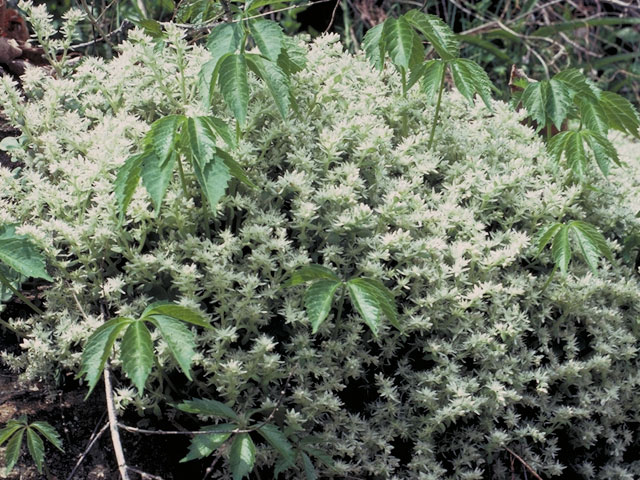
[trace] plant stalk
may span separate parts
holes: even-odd
[[[105,365],[103,375],[104,379],[105,393],[109,423],[112,441],[120,475],[121,480],[130,480],[127,471],[127,466],[118,430],[118,424],[115,409],[115,405],[113,397],[113,392],[110,375],[110,371],[108,365]]]
[[[437,124],[440,111],[442,95],[444,89],[445,79],[445,70],[444,68],[440,84],[435,111],[433,124],[430,135],[429,140],[428,147],[429,151],[432,148],[435,135],[435,132]]]
[[[35,305],[20,292],[15,288],[11,284],[9,280],[0,272],[0,283],[4,286],[10,290],[37,314],[42,315],[45,313]]]

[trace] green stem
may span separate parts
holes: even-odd
[[[15,288],[11,284],[9,280],[0,272],[0,283],[10,290],[28,306],[35,312],[38,314],[42,315],[45,313],[35,305],[20,292]]]
[[[338,310],[337,314],[335,318],[336,322],[336,324],[339,319],[341,319],[344,303],[345,295],[345,290],[346,286],[344,282],[341,288],[341,294],[339,300],[338,306]]]
[[[547,123],[547,143],[552,137],[552,125],[551,123]]]
[[[433,124],[430,135],[429,140],[428,147],[429,151],[432,148],[435,135],[435,130],[437,125],[441,104],[442,94],[444,89],[445,79],[444,68],[440,84],[437,100]]]
[[[16,335],[22,338],[24,338],[24,335],[11,326],[9,323],[1,319],[0,320],[0,326],[2,326],[11,331]]]
[[[182,161],[180,157],[178,157],[178,169],[181,182],[183,191],[185,198],[188,198],[188,193],[187,188],[186,181],[182,164]]]
[[[545,283],[542,290],[541,290],[540,294],[544,293],[547,288],[549,285],[555,274],[557,269],[557,265],[554,265],[554,266],[551,273],[550,274],[548,279]]]

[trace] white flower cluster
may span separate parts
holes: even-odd
[[[639,336],[640,286],[635,268],[618,260],[594,277],[579,259],[543,289],[552,267],[548,251],[535,260],[535,235],[541,227],[556,220],[585,219],[600,227],[617,253],[626,235],[640,228],[637,212],[640,186],[638,144],[622,148],[629,170],[613,172],[609,182],[594,174],[588,187],[568,184],[563,171],[547,155],[543,144],[508,105],[495,101],[493,113],[478,105],[472,108],[458,94],[446,94],[433,151],[426,149],[434,110],[415,88],[405,100],[392,68],[379,75],[360,57],[344,53],[335,36],[322,36],[309,46],[308,66],[291,80],[299,111],[282,121],[264,85],[252,78],[248,126],[233,154],[259,188],[232,185],[213,216],[203,206],[191,171],[185,171],[189,196],[184,195],[177,172],[158,216],[142,186],[137,189],[123,225],[119,227],[113,185],[117,168],[139,147],[150,122],[170,113],[206,114],[197,94],[198,68],[208,59],[205,50],[187,45],[173,29],[163,45],[156,46],[138,30],[111,62],[86,58],[71,76],[55,79],[31,70],[24,76],[24,102],[7,79],[0,84],[0,99],[5,115],[24,131],[24,148],[13,154],[21,169],[0,168],[0,221],[22,224],[46,252],[53,283],[47,287],[45,315],[10,321],[26,335],[20,356],[4,355],[2,359],[28,379],[51,376],[58,367],[77,371],[83,342],[100,323],[101,304],[113,315],[138,315],[151,300],[167,299],[203,310],[215,328],[198,332],[197,386],[241,412],[273,404],[291,374],[280,420],[292,435],[318,435],[320,448],[336,460],[333,470],[316,461],[320,478],[458,479],[511,478],[507,447],[516,451],[541,475],[606,479],[639,477],[640,463],[627,461],[625,454],[638,450],[640,439],[629,434],[640,414]],[[283,283],[294,269],[310,263],[324,264],[345,278],[362,275],[377,278],[392,289],[399,309],[402,333],[386,325],[376,341],[347,302],[339,319],[336,308],[313,336],[302,305],[303,287],[286,288]],[[151,376],[148,395],[138,400],[124,380],[117,392],[118,407],[161,408],[157,377]],[[156,346],[160,364],[170,371],[176,366],[161,340]],[[211,113],[231,123],[230,116],[219,96],[215,96]],[[275,455],[259,455],[257,467],[274,462]],[[408,134],[401,136],[402,117],[407,118]],[[301,478],[293,469],[287,478]]]

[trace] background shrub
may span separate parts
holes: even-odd
[[[283,411],[275,421],[292,436],[318,435],[318,446],[337,461],[333,470],[317,465],[321,478],[510,478],[508,445],[542,475],[593,478],[632,478],[638,475],[639,361],[637,355],[640,288],[634,267],[619,260],[602,268],[597,278],[579,261],[544,289],[552,265],[549,252],[534,260],[534,232],[549,222],[585,218],[605,233],[613,252],[621,252],[621,238],[639,228],[637,144],[622,148],[631,167],[605,181],[596,170],[584,185],[570,184],[531,129],[521,124],[523,114],[498,101],[492,113],[479,103],[472,108],[457,94],[445,95],[434,151],[426,148],[433,109],[415,89],[402,98],[399,77],[389,68],[380,77],[361,56],[346,54],[334,34],[309,44],[308,66],[291,81],[300,112],[283,121],[264,86],[252,78],[247,127],[234,154],[259,188],[232,187],[213,217],[196,193],[185,197],[175,177],[157,217],[143,188],[137,190],[123,226],[119,228],[113,189],[115,171],[139,145],[149,123],[166,114],[207,115],[197,95],[197,72],[209,55],[200,47],[187,45],[176,28],[168,27],[167,37],[156,44],[136,30],[118,57],[108,62],[88,57],[68,78],[52,78],[32,69],[24,76],[24,101],[9,80],[3,77],[0,92],[5,114],[24,131],[23,148],[13,153],[22,168],[0,170],[0,223],[17,223],[45,249],[54,281],[45,292],[45,315],[11,319],[11,324],[25,333],[21,355],[2,354],[3,360],[27,379],[54,378],[58,369],[78,371],[81,346],[102,321],[101,313],[136,317],[150,301],[166,299],[201,310],[211,317],[214,329],[199,333],[194,384],[166,383],[160,378],[177,369],[161,338],[155,343],[163,371],[153,371],[148,392],[140,399],[123,377],[116,394],[119,407],[160,412],[168,402],[193,395],[221,399],[238,412],[273,405],[291,373]],[[345,277],[360,275],[381,279],[394,292],[404,330],[384,327],[377,342],[347,303],[341,319],[332,313],[313,337],[302,304],[302,288],[282,288],[291,271],[310,262],[325,265]],[[259,449],[257,466],[268,471],[277,456],[267,447]],[[185,54],[186,99],[179,87],[179,58]],[[214,115],[231,120],[221,97],[214,99]],[[192,172],[187,171],[188,188],[198,192]],[[401,117],[408,118],[408,135],[401,137]],[[301,478],[292,469],[286,478]]]

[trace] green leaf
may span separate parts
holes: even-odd
[[[569,223],[569,227],[574,235],[581,253],[587,264],[595,274],[597,271],[598,257],[602,256],[612,261],[613,257],[611,252],[603,235],[592,225],[588,223],[580,221],[573,221]]]
[[[30,428],[27,427],[26,431],[27,435],[27,444],[29,452],[36,465],[38,472],[42,473],[43,464],[44,460],[44,444],[41,438],[37,434],[37,433]]]
[[[310,281],[323,279],[328,280],[332,280],[336,282],[341,282],[341,279],[331,270],[323,266],[315,264],[304,266],[293,272],[290,278],[286,283],[287,286],[295,286]]]
[[[231,131],[228,125],[222,120],[216,117],[212,116],[206,117],[198,117],[211,131],[216,133],[231,149],[236,149],[236,144],[235,135]]]
[[[412,53],[414,42],[415,33],[407,21],[402,17],[397,19],[389,18],[384,22],[381,39],[393,63],[398,70],[408,71],[411,64]]]
[[[333,459],[323,451],[318,449],[305,446],[304,449],[308,454],[312,455],[319,460],[329,468],[333,468],[335,463]]]
[[[247,75],[247,67],[244,55],[236,54],[232,54],[222,60],[220,67],[220,88],[225,101],[233,113],[240,126],[244,126],[246,118],[249,98],[249,91]]]
[[[114,191],[118,207],[118,211],[121,221],[123,219],[140,179],[142,170],[142,165],[144,158],[144,153],[140,153],[129,157],[119,169],[116,178],[114,185]]]
[[[610,161],[620,166],[620,161],[615,146],[609,141],[607,137],[595,131],[583,130],[582,133],[584,139],[592,150],[595,159],[600,169],[605,176],[608,175]]]
[[[15,233],[15,225],[4,225],[0,227],[0,262],[22,275],[28,277],[41,278],[49,281],[53,281],[46,271],[46,267],[44,257],[27,235],[19,235]]]
[[[279,66],[287,76],[289,76],[302,70],[305,68],[307,62],[306,53],[306,49],[298,44],[294,38],[288,36],[284,36],[283,43],[283,48],[277,62]]]
[[[5,457],[6,473],[12,472],[11,471],[17,462],[19,457],[23,439],[24,433],[26,429],[23,428],[13,435],[7,444],[5,452]]]
[[[246,12],[254,12],[258,9],[265,6],[276,4],[282,4],[284,0],[248,0],[245,7]]]
[[[565,147],[565,158],[569,167],[579,178],[583,177],[586,172],[587,164],[587,159],[583,139],[583,135],[581,131],[573,132],[573,135],[568,138]]]
[[[15,422],[11,423],[11,420],[0,432],[0,446],[6,442],[18,429],[25,428],[23,424]]]
[[[169,161],[171,156],[175,155],[175,150],[178,138],[178,131],[187,118],[182,115],[169,115],[154,122],[146,136],[145,140],[152,149],[161,166]]]
[[[553,240],[552,247],[552,257],[556,266],[558,266],[563,274],[566,274],[571,256],[571,252],[569,243],[568,234],[569,227],[567,225],[563,225],[556,234]]]
[[[209,416],[222,417],[237,421],[240,420],[237,414],[229,407],[223,403],[215,400],[198,398],[198,399],[187,400],[177,405],[178,409],[185,412]]]
[[[552,137],[548,144],[548,151],[555,159],[558,163],[560,161],[564,152],[566,148],[567,143],[571,140],[576,133],[573,131],[569,130],[567,131],[563,131]]]
[[[231,446],[229,462],[233,480],[240,480],[249,474],[253,468],[255,460],[255,446],[249,435],[245,433],[241,433],[236,435]]]
[[[580,114],[580,118],[584,126],[588,129],[599,133],[603,135],[607,134],[609,126],[606,114],[599,102],[590,100],[580,96],[577,96],[574,101],[578,107]]]
[[[129,379],[133,382],[137,389],[139,394],[142,394],[147,379],[151,371],[154,361],[154,353],[153,344],[150,333],[143,321],[134,321],[129,326],[125,332],[121,344],[121,352],[122,368]]]
[[[347,286],[350,294],[350,298],[352,303],[362,318],[372,331],[373,335],[377,338],[383,313],[378,295],[367,285],[357,281],[358,279],[352,279],[347,282]]]
[[[194,164],[199,163],[204,164],[213,158],[217,149],[216,142],[216,137],[212,126],[207,117],[191,117],[187,119],[185,131],[184,146],[190,161]]]
[[[0,142],[0,150],[4,151],[19,150],[22,148],[18,140],[19,137],[9,137],[11,136],[3,138]]]
[[[221,58],[227,54],[233,54],[241,48],[243,36],[242,27],[240,23],[223,23],[213,28],[207,38],[207,48],[211,54],[214,67]]]
[[[62,452],[65,450],[62,447],[62,442],[60,437],[56,430],[47,422],[43,421],[35,421],[30,424],[30,426],[38,431],[55,447]]]
[[[456,37],[460,43],[461,42],[476,46],[485,50],[501,60],[508,63],[512,64],[516,61],[511,57],[507,53],[491,42],[483,39],[479,35],[473,34],[469,35],[465,34],[457,34]]]
[[[455,85],[462,95],[473,105],[475,93],[481,97],[487,108],[491,110],[491,82],[487,74],[478,64],[471,60],[459,58],[451,61],[450,66]]]
[[[304,473],[305,471],[306,480],[317,480],[317,475],[315,469],[309,457],[306,453],[302,452],[301,455],[303,463]]]
[[[290,86],[287,77],[280,67],[272,61],[266,60],[258,55],[247,54],[246,57],[248,66],[257,76],[263,80],[269,89],[279,111],[283,119],[287,118],[290,102],[289,98]]]
[[[562,129],[562,124],[567,116],[571,102],[571,96],[570,92],[564,83],[554,79],[545,82],[548,87],[546,90],[546,102],[545,106],[547,118],[550,118],[558,130]]]
[[[80,371],[77,376],[79,377],[86,376],[89,387],[88,397],[96,385],[104,369],[105,364],[111,353],[113,345],[120,332],[134,320],[129,318],[118,317],[107,322],[99,327],[89,338],[83,350]]]
[[[380,282],[376,280],[368,278],[355,278],[350,280],[351,283],[369,289],[376,297],[380,308],[386,317],[394,327],[400,330],[401,328],[399,321],[394,297],[390,290]]]
[[[600,98],[600,104],[605,113],[610,127],[640,139],[640,118],[638,113],[630,102],[623,97],[612,92],[602,91]]]
[[[548,124],[547,119],[551,120],[558,130],[562,129],[562,124],[567,116],[572,99],[571,92],[564,82],[554,79],[537,82],[532,82],[526,87],[522,95],[522,101],[530,117],[538,123],[538,131]]]
[[[215,213],[215,207],[221,197],[225,194],[229,179],[231,178],[230,172],[223,159],[215,155],[212,160],[207,161],[203,166],[201,162],[193,162],[194,173],[206,198],[212,212]]]
[[[179,461],[181,463],[197,459],[205,458],[212,454],[217,449],[226,442],[231,435],[231,433],[225,433],[233,430],[238,427],[233,424],[221,424],[213,427],[205,427],[201,430],[217,429],[222,431],[222,433],[212,433],[208,435],[200,434],[194,435],[190,444],[188,454]]]
[[[585,101],[597,102],[601,91],[586,77],[577,68],[571,68],[562,71],[554,75],[553,79],[562,82],[572,92],[572,96]]]
[[[168,346],[174,358],[187,378],[192,381],[190,369],[193,358],[195,355],[195,342],[193,332],[180,321],[165,315],[154,315],[150,321],[157,327]]]
[[[384,64],[384,42],[382,42],[382,31],[384,24],[381,23],[369,29],[364,36],[362,45],[365,55],[368,60],[376,69],[382,71]]]
[[[149,151],[143,154],[143,160],[141,166],[141,173],[142,181],[151,199],[156,211],[159,211],[170,182],[173,177],[174,168],[179,157],[175,151],[171,152],[164,163],[157,157],[154,151]]]
[[[208,320],[199,312],[190,308],[166,302],[156,302],[147,307],[141,316],[141,320],[155,315],[161,315],[166,316],[205,328],[213,328]]]
[[[564,225],[561,223],[556,223],[549,226],[544,230],[542,232],[539,236],[537,248],[536,256],[539,256],[542,251],[551,240],[555,236],[558,231]]]
[[[251,35],[261,53],[268,59],[276,62],[282,50],[284,34],[279,24],[271,20],[257,19],[251,19],[248,23]]]
[[[334,280],[318,280],[311,284],[305,292],[304,297],[304,302],[308,317],[312,326],[312,333],[315,334],[322,323],[327,317],[331,308],[332,303],[335,292],[343,284]]]
[[[445,68],[447,64],[443,59],[436,59],[434,60],[430,60],[425,63],[425,67],[421,85],[421,90],[427,97],[431,101],[435,100],[439,92],[443,77],[445,73]]]
[[[275,425],[265,424],[257,430],[258,432],[285,460],[289,466],[293,466],[295,459],[295,453],[290,443],[287,438]]]
[[[408,12],[402,17],[413,27],[420,31],[431,44],[441,58],[448,60],[459,57],[459,43],[457,37],[448,25],[436,16],[424,13],[415,9]]]
[[[222,158],[224,163],[227,167],[231,175],[242,183],[251,188],[258,188],[249,178],[240,164],[233,159],[228,153],[220,149],[217,149],[216,152],[219,157]]]

